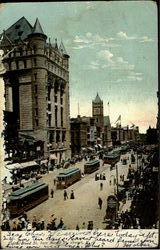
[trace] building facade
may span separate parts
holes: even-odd
[[[14,114],[14,125],[17,127],[19,135],[26,134],[44,142],[44,156],[48,157],[53,153],[58,162],[62,160],[70,157],[70,133],[69,110],[69,56],[66,51],[62,42],[59,47],[55,39],[55,43],[47,42],[47,37],[44,33],[38,19],[37,18],[34,27],[23,17],[2,33],[1,42],[1,47],[7,55],[4,60],[6,71],[4,75],[5,87],[5,111]]]
[[[104,143],[103,141],[104,146],[108,149],[112,147],[112,143],[111,130],[110,117],[108,116],[104,116]]]
[[[77,118],[72,118],[70,122],[71,128],[71,148],[72,156],[81,154],[83,151],[83,149],[86,149],[87,145],[88,138],[87,137],[87,131],[88,127],[87,122],[83,121],[79,115]]]
[[[97,135],[98,143],[103,143],[104,124],[103,109],[103,102],[100,98],[98,92],[96,97],[92,102],[92,116],[95,120],[97,129]]]
[[[140,140],[139,129],[140,128],[136,126],[129,128],[129,126],[123,127],[120,126],[122,125],[117,125],[116,127],[112,127],[111,130],[111,135],[113,143],[113,145],[119,145],[125,143],[129,141],[136,141]]]
[[[83,119],[81,120],[87,123],[87,146],[90,147],[94,147],[97,143],[97,128],[95,118],[91,117],[88,117],[84,116],[80,118]]]

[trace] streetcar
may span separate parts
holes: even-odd
[[[7,207],[9,210],[11,217],[16,217],[20,215],[41,203],[46,200],[47,200],[49,196],[48,185],[44,183],[36,181],[36,182],[31,185],[25,187],[13,192],[8,196],[7,201],[8,199],[7,206]]]
[[[89,174],[94,172],[99,169],[100,165],[100,161],[95,159],[96,160],[92,160],[88,162],[84,165],[84,174]]]
[[[81,170],[78,168],[72,168],[68,169],[62,172],[61,171],[57,177],[57,186],[56,184],[57,189],[64,189],[71,185],[77,181],[81,179]]]
[[[120,154],[116,152],[111,152],[113,153],[109,153],[103,156],[104,163],[111,164],[112,166],[117,163],[120,159]]]

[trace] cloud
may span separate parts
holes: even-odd
[[[147,36],[137,37],[139,36],[128,36],[125,32],[121,31],[116,34],[118,38],[118,39],[123,40],[135,40],[141,43],[150,42],[151,42],[154,40],[152,39]]]
[[[5,8],[5,4],[3,3],[1,3],[0,6],[0,11],[1,11]]]
[[[130,76],[128,76],[129,81],[130,80],[136,81],[140,81],[144,78],[132,75]]]
[[[96,8],[95,7],[94,3],[90,2],[86,2],[86,9],[88,10]]]
[[[113,54],[108,50],[102,50],[98,52],[97,55],[98,58],[105,60],[110,63],[113,63],[112,58],[113,58]]]
[[[76,35],[73,40],[73,44],[72,44],[74,49],[81,49],[89,47],[87,48],[92,48],[96,46],[99,46],[108,48],[121,47],[122,45],[123,44],[119,44],[118,41],[128,41],[128,40],[142,43],[151,42],[154,40],[148,37],[149,36],[144,36],[140,37],[133,35],[135,36],[130,36],[125,32],[121,31],[117,33],[115,37],[112,37],[102,36],[98,34],[93,34],[90,32],[88,32],[83,35]],[[85,43],[85,47],[84,45]]]
[[[149,36],[144,36],[140,39],[143,39],[139,42],[143,43],[148,42],[152,42],[154,40],[150,38],[147,37]]]
[[[134,68],[135,66],[130,64],[121,57],[116,57],[108,50],[102,50],[97,53],[97,58],[100,58],[98,59],[103,61],[102,69],[103,68],[109,67],[113,70],[134,70]]]
[[[120,56],[116,56],[108,50],[106,49],[104,50],[100,50],[96,55],[96,60],[92,61],[91,62],[88,66],[88,68],[93,70],[102,69],[106,69],[108,68],[110,72],[113,71],[118,71],[115,73],[113,73],[109,82],[118,83],[126,81],[142,81],[143,79],[143,73],[135,71],[135,65],[131,64],[122,57]],[[121,76],[121,78],[118,77],[118,80],[117,77],[117,76]]]
[[[112,37],[101,36],[98,34],[93,34],[90,32],[88,32],[84,35],[76,35],[73,40],[74,47],[76,47],[80,48],[78,45],[77,47],[78,44],[81,45],[87,44],[87,46],[84,46],[89,48],[90,47],[101,46],[105,47],[103,46],[110,47],[117,47],[122,46],[116,43],[114,43],[114,40],[116,40]],[[81,47],[82,48],[84,48],[85,47]]]
[[[129,40],[133,40],[137,38],[134,36],[129,36],[124,32],[121,31],[117,33],[117,35],[120,39]]]

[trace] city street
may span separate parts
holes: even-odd
[[[43,218],[46,224],[48,223],[51,215],[54,214],[57,219],[56,223],[59,223],[59,219],[62,217],[64,221],[65,226],[69,229],[76,229],[77,224],[81,228],[84,221],[87,228],[88,221],[93,221],[94,227],[95,228],[105,229],[105,224],[103,223],[103,219],[105,215],[105,211],[107,207],[107,197],[115,192],[117,187],[113,185],[114,176],[116,178],[116,169],[110,170],[110,165],[106,164],[102,165],[102,160],[101,162],[101,166],[99,170],[91,174],[87,175],[76,183],[67,188],[68,198],[65,202],[63,196],[63,190],[57,190],[53,184],[53,178],[55,178],[59,172],[62,172],[62,170],[54,170],[54,172],[44,176],[43,179],[44,182],[49,184],[49,190],[54,189],[54,198],[50,198],[46,201],[27,212],[28,218],[32,221],[34,214],[39,221]],[[126,165],[122,165],[120,160],[117,164],[118,166],[118,175],[124,175],[127,179],[128,168],[130,163],[130,154],[126,154],[121,156],[121,160],[123,157],[129,157],[128,164]],[[106,180],[101,180],[95,181],[95,173],[105,173],[106,177]],[[83,168],[85,161],[75,163],[75,167],[81,168],[83,173]],[[102,197],[101,198],[103,202],[101,211],[99,208],[98,205],[98,197]],[[75,199],[71,201],[70,196],[71,190],[73,190],[75,195]],[[100,185],[101,181],[103,184],[103,190],[100,190]],[[134,163],[131,167],[135,168]],[[110,186],[110,179],[112,183]],[[119,182],[120,184],[120,177]]]

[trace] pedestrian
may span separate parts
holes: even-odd
[[[54,194],[54,190],[52,188],[51,190],[51,198],[53,198]]]
[[[67,197],[68,200],[68,195],[66,190],[64,190],[64,199],[65,201]]]
[[[12,226],[12,231],[17,231],[17,223],[14,219]]]
[[[71,192],[70,199],[75,199],[74,193],[73,190]]]
[[[76,230],[79,230],[79,227],[77,223]]]
[[[83,222],[82,227],[82,229],[85,229],[85,222]]]
[[[102,208],[102,204],[103,202],[101,198],[99,196],[98,200],[98,204],[100,209]]]
[[[116,185],[116,178],[114,178],[114,185]]]
[[[93,230],[93,221],[88,221],[88,224],[87,229],[89,230]]]
[[[60,217],[60,221],[57,227],[58,228],[62,228],[64,225],[63,219],[61,218]]]
[[[100,183],[100,190],[103,190],[103,183]]]
[[[110,179],[110,181],[110,186],[112,183]]]
[[[56,179],[54,177],[54,185],[56,185]]]

